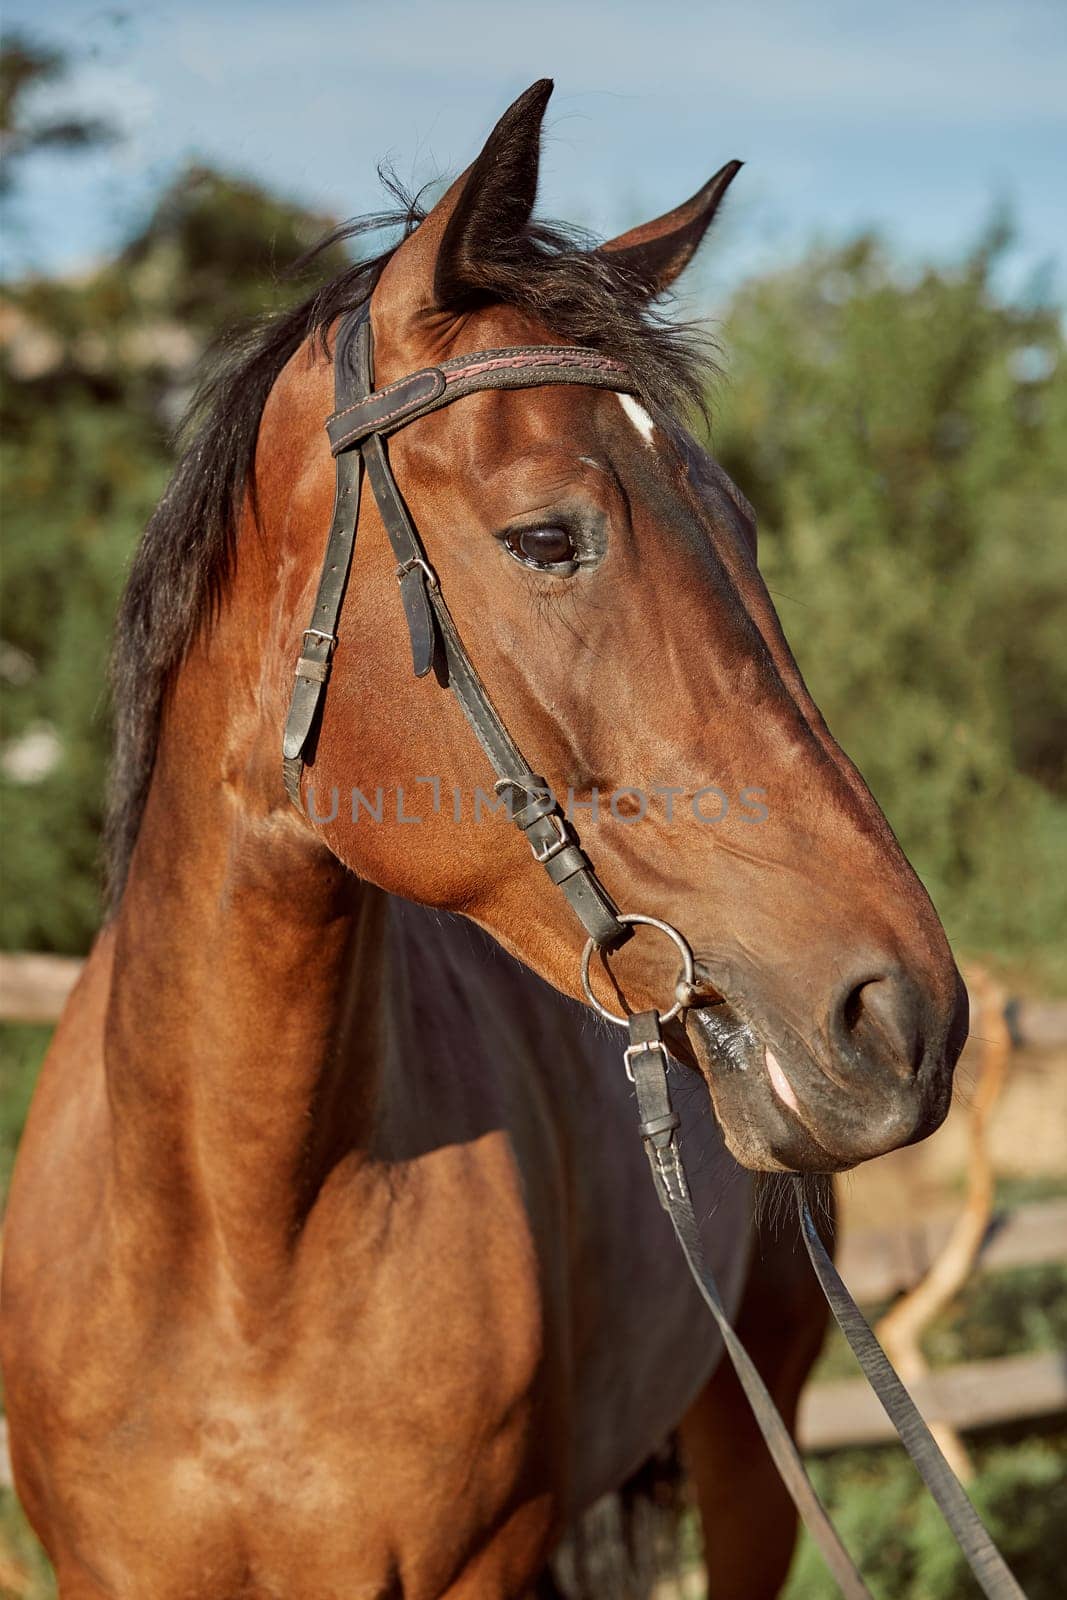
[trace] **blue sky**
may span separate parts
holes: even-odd
[[[7,0],[4,25],[71,48],[76,69],[55,103],[108,114],[128,135],[114,151],[76,161],[39,156],[28,165],[4,244],[9,269],[77,270],[110,248],[141,220],[159,186],[187,159],[203,159],[258,178],[328,213],[344,217],[379,204],[375,165],[383,158],[414,183],[464,166],[508,100],[539,75],[557,80],[546,126],[540,209],[609,232],[677,204],[729,157],[747,161],[693,290],[717,299],[743,274],[788,258],[813,238],[838,239],[870,224],[885,230],[904,256],[952,256],[975,238],[997,201],[1011,202],[1020,238],[1007,269],[1014,289],[1041,275],[1061,293],[1067,250],[1067,0],[882,0],[755,0],[682,4],[675,0],[525,0],[288,0],[177,0],[113,7],[86,0]]]

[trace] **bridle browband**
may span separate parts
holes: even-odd
[[[681,1122],[671,1100],[661,1025],[690,1001],[694,970],[691,950],[682,933],[658,918],[620,912],[600,881],[545,779],[534,772],[507,731],[460,639],[438,581],[391,472],[384,441],[392,432],[462,397],[481,390],[576,384],[636,395],[641,393],[622,362],[578,347],[526,346],[480,352],[419,370],[375,392],[369,302],[343,319],[334,341],[335,411],[325,422],[337,468],[335,500],[313,615],[303,636],[283,742],[284,788],[302,813],[301,779],[317,730],[353,557],[364,468],[392,547],[417,677],[435,668],[442,683],[450,687],[497,777],[496,790],[552,882],[562,890],[588,936],[582,959],[582,982],[587,998],[599,1015],[628,1029],[625,1069],[635,1089],[641,1134],[661,1203],[667,1212],[700,1295],[709,1308],[782,1480],[847,1600],[871,1600],[870,1593],[839,1538],[807,1475],[801,1456],[760,1375],[729,1320],[704,1254],[678,1137]],[[1026,1599],[840,1276],[816,1229],[798,1179],[796,1197],[802,1236],[830,1308],[989,1600]],[[650,925],[677,944],[682,972],[671,1009],[618,1016],[606,1010],[592,990],[589,968],[593,950],[611,951],[628,939],[635,924]]]

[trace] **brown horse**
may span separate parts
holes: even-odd
[[[858,774],[837,747],[803,686],[756,568],[753,513],[713,461],[663,419],[703,381],[694,348],[647,310],[693,255],[737,166],[732,163],[688,204],[592,253],[531,220],[546,83],[510,108],[477,160],[393,252],[348,272],[260,336],[209,393],[206,419],[142,543],[118,627],[114,909],[67,1007],[39,1082],[11,1192],[3,1289],[3,1351],[17,1487],[69,1600],[192,1600],[515,1597],[531,1594],[566,1524],[638,1468],[677,1425],[699,1499],[715,1596],[773,1595],[790,1561],[794,1518],[740,1400],[649,1182],[618,1051],[579,1002],[582,933],[504,817],[471,811],[489,775],[458,706],[431,677],[415,680],[382,519],[367,495],[303,816],[286,799],[278,754],[295,657],[319,572],[334,480],[322,419],[331,409],[331,342],[340,315],[370,297],[377,386],[465,351],[568,341],[624,357],[646,404],[583,385],[474,393],[397,434],[390,461],[481,675],[520,746],[577,802],[584,843],[617,903],[683,928],[698,956],[697,985],[671,1046],[693,1072],[684,1117],[711,1261],[779,1403],[790,1416],[822,1329],[810,1278],[791,1249],[756,1248],[750,1170],[833,1171],[925,1135],[942,1119],[966,1023],[963,991],[935,912]],[[643,930],[610,963],[632,1006],[664,1005],[676,979],[670,946]]]

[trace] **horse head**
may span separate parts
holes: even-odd
[[[479,156],[386,262],[369,300],[376,388],[470,351],[569,342],[608,352],[627,363],[640,398],[580,385],[479,391],[420,419],[390,440],[389,462],[466,646],[506,726],[566,807],[603,882],[623,910],[651,914],[682,930],[696,954],[696,975],[671,1050],[705,1075],[731,1151],[751,1169],[836,1170],[925,1136],[943,1119],[967,1023],[966,995],[933,906],[859,773],[837,745],[802,681],[756,563],[756,518],[742,493],[679,423],[675,411],[700,381],[691,346],[653,308],[696,251],[739,165],[728,164],[686,205],[595,250],[568,249],[532,221],[547,84],[537,84],[508,109]],[[503,816],[490,810],[493,783],[459,707],[432,677],[414,678],[385,528],[368,494],[308,783],[309,830],[357,875],[401,896],[466,915],[555,987],[579,999],[583,933]],[[320,428],[329,404],[329,363],[292,360],[266,405],[256,464],[260,503],[283,507],[274,551],[287,673],[317,579],[334,478]],[[608,959],[616,991],[633,1010],[672,1003],[677,974],[674,949],[644,928]]]

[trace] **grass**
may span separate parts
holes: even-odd
[[[843,1451],[809,1463],[814,1483],[877,1600],[970,1600],[979,1592],[936,1509],[900,1446]],[[1061,1600],[1067,1555],[1067,1434],[1030,1435],[1018,1440],[1000,1432],[984,1440],[969,1439],[978,1474],[968,1487],[980,1513],[1030,1600]],[[835,1600],[838,1592],[809,1538],[803,1536],[784,1600]]]
[[[37,1074],[52,1032],[51,1026],[5,1023],[0,1026],[0,1193],[6,1192],[16,1149]],[[12,1490],[0,1488],[0,1600],[54,1600],[56,1590],[49,1563],[28,1525]]]
[[[0,1600],[55,1600],[56,1589],[50,1563],[30,1530],[13,1491],[0,1488]]]
[[[0,1025],[0,1195],[6,1194],[17,1144],[25,1119],[36,1078],[53,1030],[51,1025],[4,1023]]]

